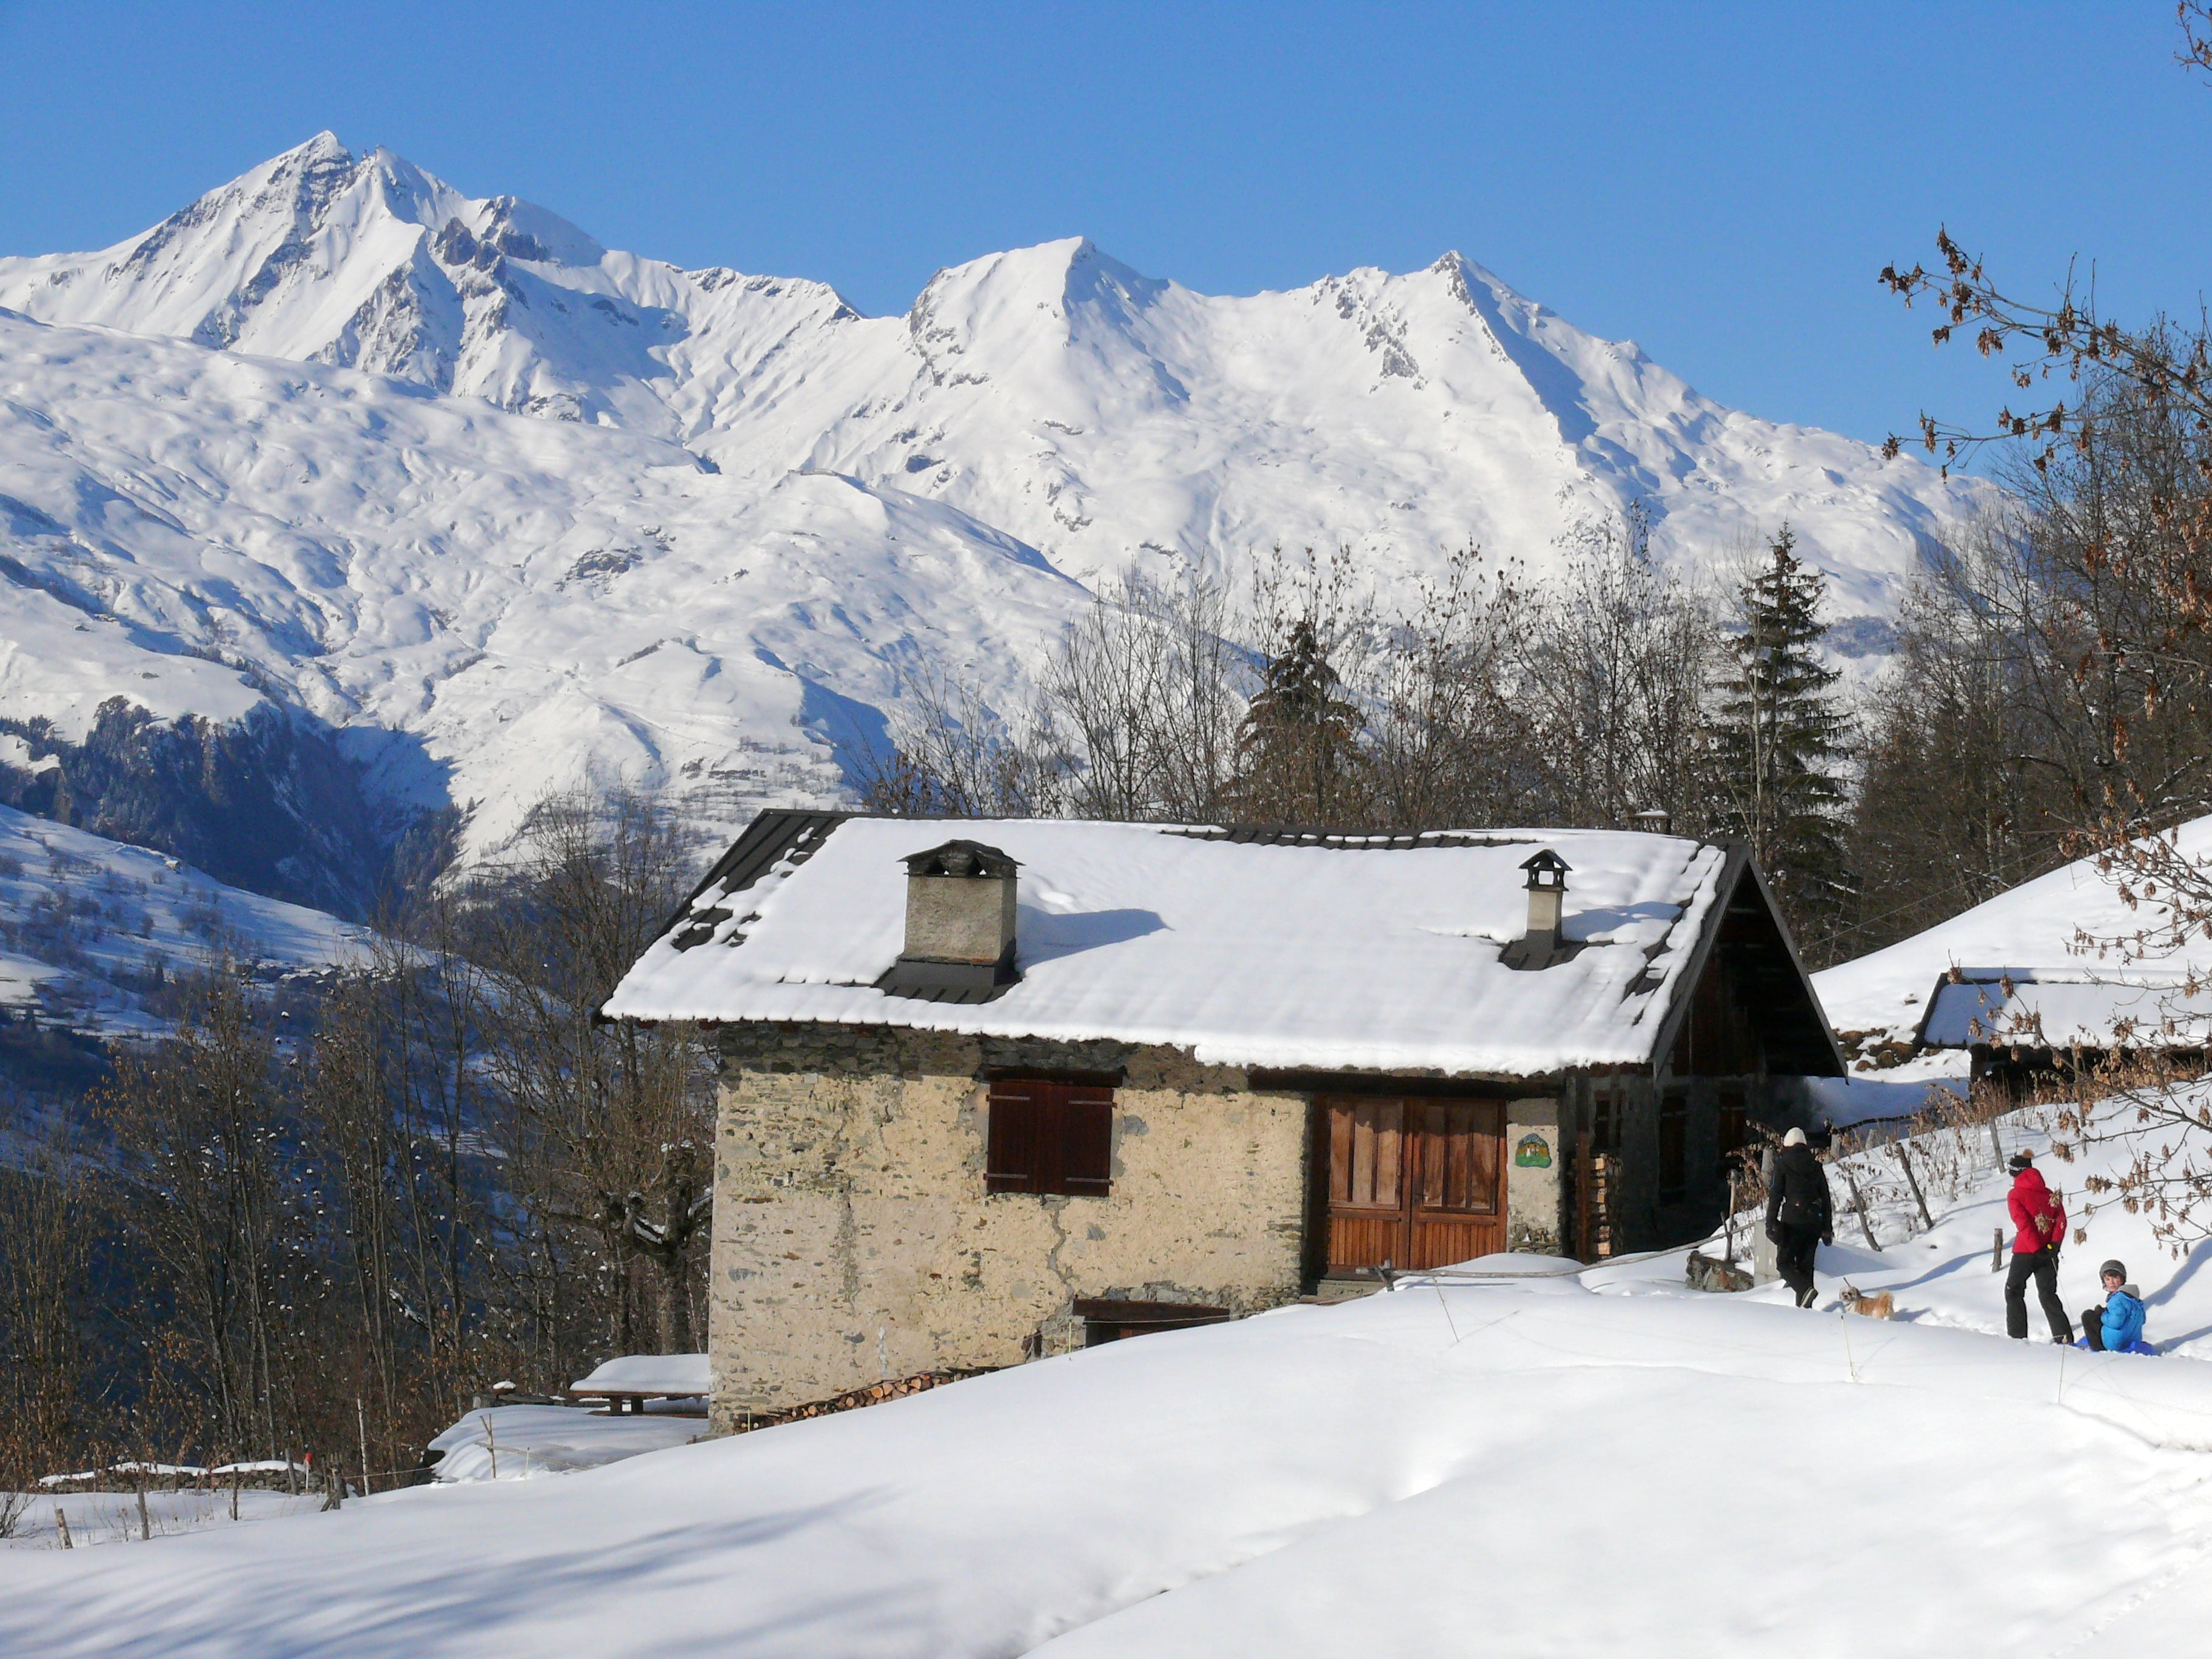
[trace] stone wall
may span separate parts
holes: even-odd
[[[1503,1149],[1507,1168],[1507,1249],[1548,1255],[1565,1255],[1571,1248],[1571,1226],[1563,1207],[1566,1191],[1561,1176],[1566,1155],[1561,1148],[1560,1109],[1556,1097],[1546,1097],[1516,1099],[1509,1104]]]
[[[717,1420],[723,1425],[911,1373],[1017,1364],[1077,1297],[1212,1304],[1242,1314],[1293,1299],[1299,1294],[1310,1136],[1304,1095],[1252,1092],[1243,1072],[1202,1066],[1172,1051],[1109,1044],[1025,1043],[888,1028],[741,1026],[724,1033],[709,1326]],[[1110,1194],[1102,1198],[984,1193],[987,1077],[994,1073],[1118,1075]]]

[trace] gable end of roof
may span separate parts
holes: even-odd
[[[1715,962],[1731,916],[1758,915],[1754,925],[1769,934],[1752,966],[1754,994],[1763,991],[1772,999],[1776,1027],[1784,1033],[1783,1044],[1770,1054],[1770,1070],[1780,1074],[1841,1077],[1846,1073],[1842,1053],[1777,902],[1745,842],[1731,840],[1721,843],[1728,856],[1719,880],[1716,902],[1708,912],[1689,963],[1654,1041],[1650,1063],[1655,1073],[1666,1064],[1695,1002],[1697,988]]]

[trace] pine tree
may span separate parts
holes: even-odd
[[[1736,605],[1742,631],[1729,643],[1733,665],[1723,678],[1713,729],[1714,757],[1722,787],[1718,827],[1747,840],[1778,895],[1794,931],[1809,954],[1824,954],[1852,909],[1853,885],[1846,850],[1844,765],[1848,763],[1849,720],[1832,690],[1840,675],[1820,660],[1817,646],[1827,629],[1819,613],[1825,596],[1825,577],[1796,556],[1793,534],[1786,524],[1769,545],[1770,558],[1737,592]]]
[[[1358,708],[1339,694],[1341,683],[1314,619],[1300,617],[1290,623],[1279,649],[1267,659],[1261,688],[1252,699],[1238,731],[1236,798],[1239,811],[1253,820],[1328,825],[1348,822],[1359,807],[1362,761],[1358,738],[1365,721]]]

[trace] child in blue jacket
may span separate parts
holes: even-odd
[[[2127,1281],[2125,1266],[2115,1259],[2104,1262],[2100,1272],[2106,1298],[2102,1307],[2086,1310],[2081,1314],[2082,1346],[2100,1352],[2154,1353],[2157,1352],[2142,1340],[2148,1315],[2138,1288]]]

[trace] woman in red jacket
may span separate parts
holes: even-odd
[[[2056,1290],[2058,1255],[2065,1237],[2066,1215],[2061,1201],[2048,1188],[2028,1153],[2021,1150],[2008,1161],[2015,1176],[2007,1206],[2017,1232],[2004,1291],[2008,1335],[2023,1340],[2029,1332],[2024,1291],[2027,1280],[2033,1277],[2056,1344],[2072,1344],[2073,1329]]]

